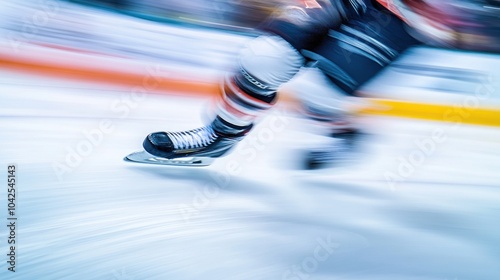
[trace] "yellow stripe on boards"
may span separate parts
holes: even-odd
[[[370,102],[370,105],[360,110],[358,114],[367,115],[378,115],[420,119],[438,121],[458,123],[492,126],[500,127],[500,108],[494,108],[466,106],[459,105],[441,104],[417,103],[419,102],[380,99],[369,98],[365,99]]]

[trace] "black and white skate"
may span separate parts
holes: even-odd
[[[330,144],[315,148],[306,153],[304,163],[305,164],[304,168],[310,170],[336,166],[345,164],[354,160],[356,156],[357,143],[361,135],[359,131],[347,131],[345,132],[332,134],[332,138]]]
[[[241,127],[233,125],[218,117],[212,123],[206,126],[191,130],[182,132],[157,132],[149,134],[144,141],[143,144],[145,151],[133,153],[124,158],[127,161],[150,164],[165,165],[190,166],[206,166],[211,164],[215,159],[224,155],[250,131],[252,125]]]

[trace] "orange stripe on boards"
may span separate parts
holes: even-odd
[[[80,67],[77,65],[65,65],[35,61],[28,61],[7,56],[0,54],[0,67],[23,72],[61,78],[71,79],[81,81],[102,83],[121,86],[130,86],[131,90],[136,87],[142,87],[148,91],[156,93],[172,94],[179,93],[200,96],[212,96],[218,94],[219,90],[218,82],[208,82],[185,79],[178,79],[170,77],[158,76],[113,70],[87,67]]]
[[[186,96],[213,97],[222,95],[218,81],[198,81],[192,77],[186,77],[180,79],[164,76],[156,76],[149,73],[144,74],[122,71],[114,65],[115,69],[84,66],[72,64],[60,64],[43,61],[22,59],[0,53],[0,67],[23,72],[82,81],[93,82],[129,87],[131,91],[138,87],[148,92],[172,95],[179,94]],[[500,127],[500,108],[481,107],[464,109],[448,104],[428,104],[411,101],[389,100],[370,98],[363,98],[370,103],[367,107],[361,109],[358,113],[362,115],[378,115],[419,119],[447,122],[456,122],[479,125],[483,125]],[[289,106],[297,106],[298,101],[290,94],[283,90],[278,96],[278,101],[285,103]]]

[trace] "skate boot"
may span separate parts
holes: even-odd
[[[143,142],[144,151],[131,154],[125,159],[130,161],[155,164],[166,165],[203,166],[210,165],[214,159],[223,156],[251,130],[252,125],[239,127],[229,123],[217,116],[213,122],[205,126],[196,129],[180,132],[155,132],[148,135]]]
[[[298,113],[307,119],[311,121],[310,128],[315,127],[319,134],[328,138],[328,143],[320,146],[308,148],[308,151],[303,152],[304,156],[301,167],[307,169],[315,169],[334,166],[348,162],[355,157],[354,154],[360,134],[355,124],[355,111],[359,104],[357,100],[352,98],[341,89],[329,80],[325,74],[319,69],[315,67],[305,67],[299,74],[295,80],[293,86],[293,91],[300,102],[300,107],[297,108]]]
[[[182,160],[188,158],[193,158],[195,162],[205,161],[222,156],[227,152],[249,132],[252,126],[250,125],[241,127],[233,125],[225,121],[218,116],[212,123],[206,126],[183,132],[157,132],[149,134],[143,142],[143,147],[148,153],[158,157],[173,160]]]
[[[330,143],[320,147],[316,147],[311,149],[306,153],[304,163],[304,168],[309,170],[330,167],[334,167],[347,164],[354,161],[358,156],[358,144],[362,136],[362,135],[358,130],[351,129],[333,133],[331,135]]]

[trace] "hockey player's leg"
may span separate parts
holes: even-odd
[[[315,44],[331,27],[338,26],[342,20],[347,16],[348,12],[357,13],[356,9],[347,9],[343,4],[333,5],[328,1],[320,1],[314,5],[289,6],[262,24],[261,30],[276,35],[259,37],[251,42],[247,48],[243,50],[240,56],[238,68],[235,72],[227,77],[222,87],[223,92],[222,97],[218,105],[218,112],[213,122],[204,127],[184,132],[158,132],[147,135],[143,145],[147,153],[163,158],[208,157],[212,158],[221,156],[228,151],[249,132],[255,119],[274,104],[277,88],[292,78],[304,63],[304,59],[298,50]],[[153,162],[161,159],[152,158]]]
[[[306,160],[309,168],[317,167],[322,165],[349,158],[350,151],[355,151],[356,143],[361,137],[355,120],[353,108],[360,107],[351,101],[359,87],[375,76],[404,50],[417,43],[406,31],[401,21],[396,17],[388,13],[370,7],[364,15],[349,22],[330,32],[316,48],[302,52],[309,60],[309,64],[316,69],[309,69],[305,75],[300,74],[303,78],[296,81],[297,94],[302,101],[306,116],[328,124],[326,133],[332,136],[332,144],[330,148],[322,147],[311,152]]]
[[[356,124],[355,111],[362,105],[359,100],[352,96],[349,96],[326,76],[321,69],[311,65],[308,67],[304,67],[294,79],[289,86],[293,95],[299,100],[301,104],[299,113],[311,121],[311,126],[315,126],[317,132],[321,131],[322,135],[326,137],[327,143],[320,146],[309,147],[305,154],[304,164],[306,169],[314,169],[327,166],[331,163],[345,162],[352,157],[355,144],[361,135]]]
[[[217,115],[212,122],[203,127],[183,132],[157,132],[149,134],[144,141],[143,146],[148,153],[161,158],[174,159],[189,157],[215,158],[224,155],[250,131],[256,118],[273,105],[276,97],[278,87],[292,78],[303,64],[303,57],[288,43],[279,36],[262,36],[251,41],[249,45],[241,52],[238,63],[238,69],[226,77],[221,87],[222,96],[218,103]]]

